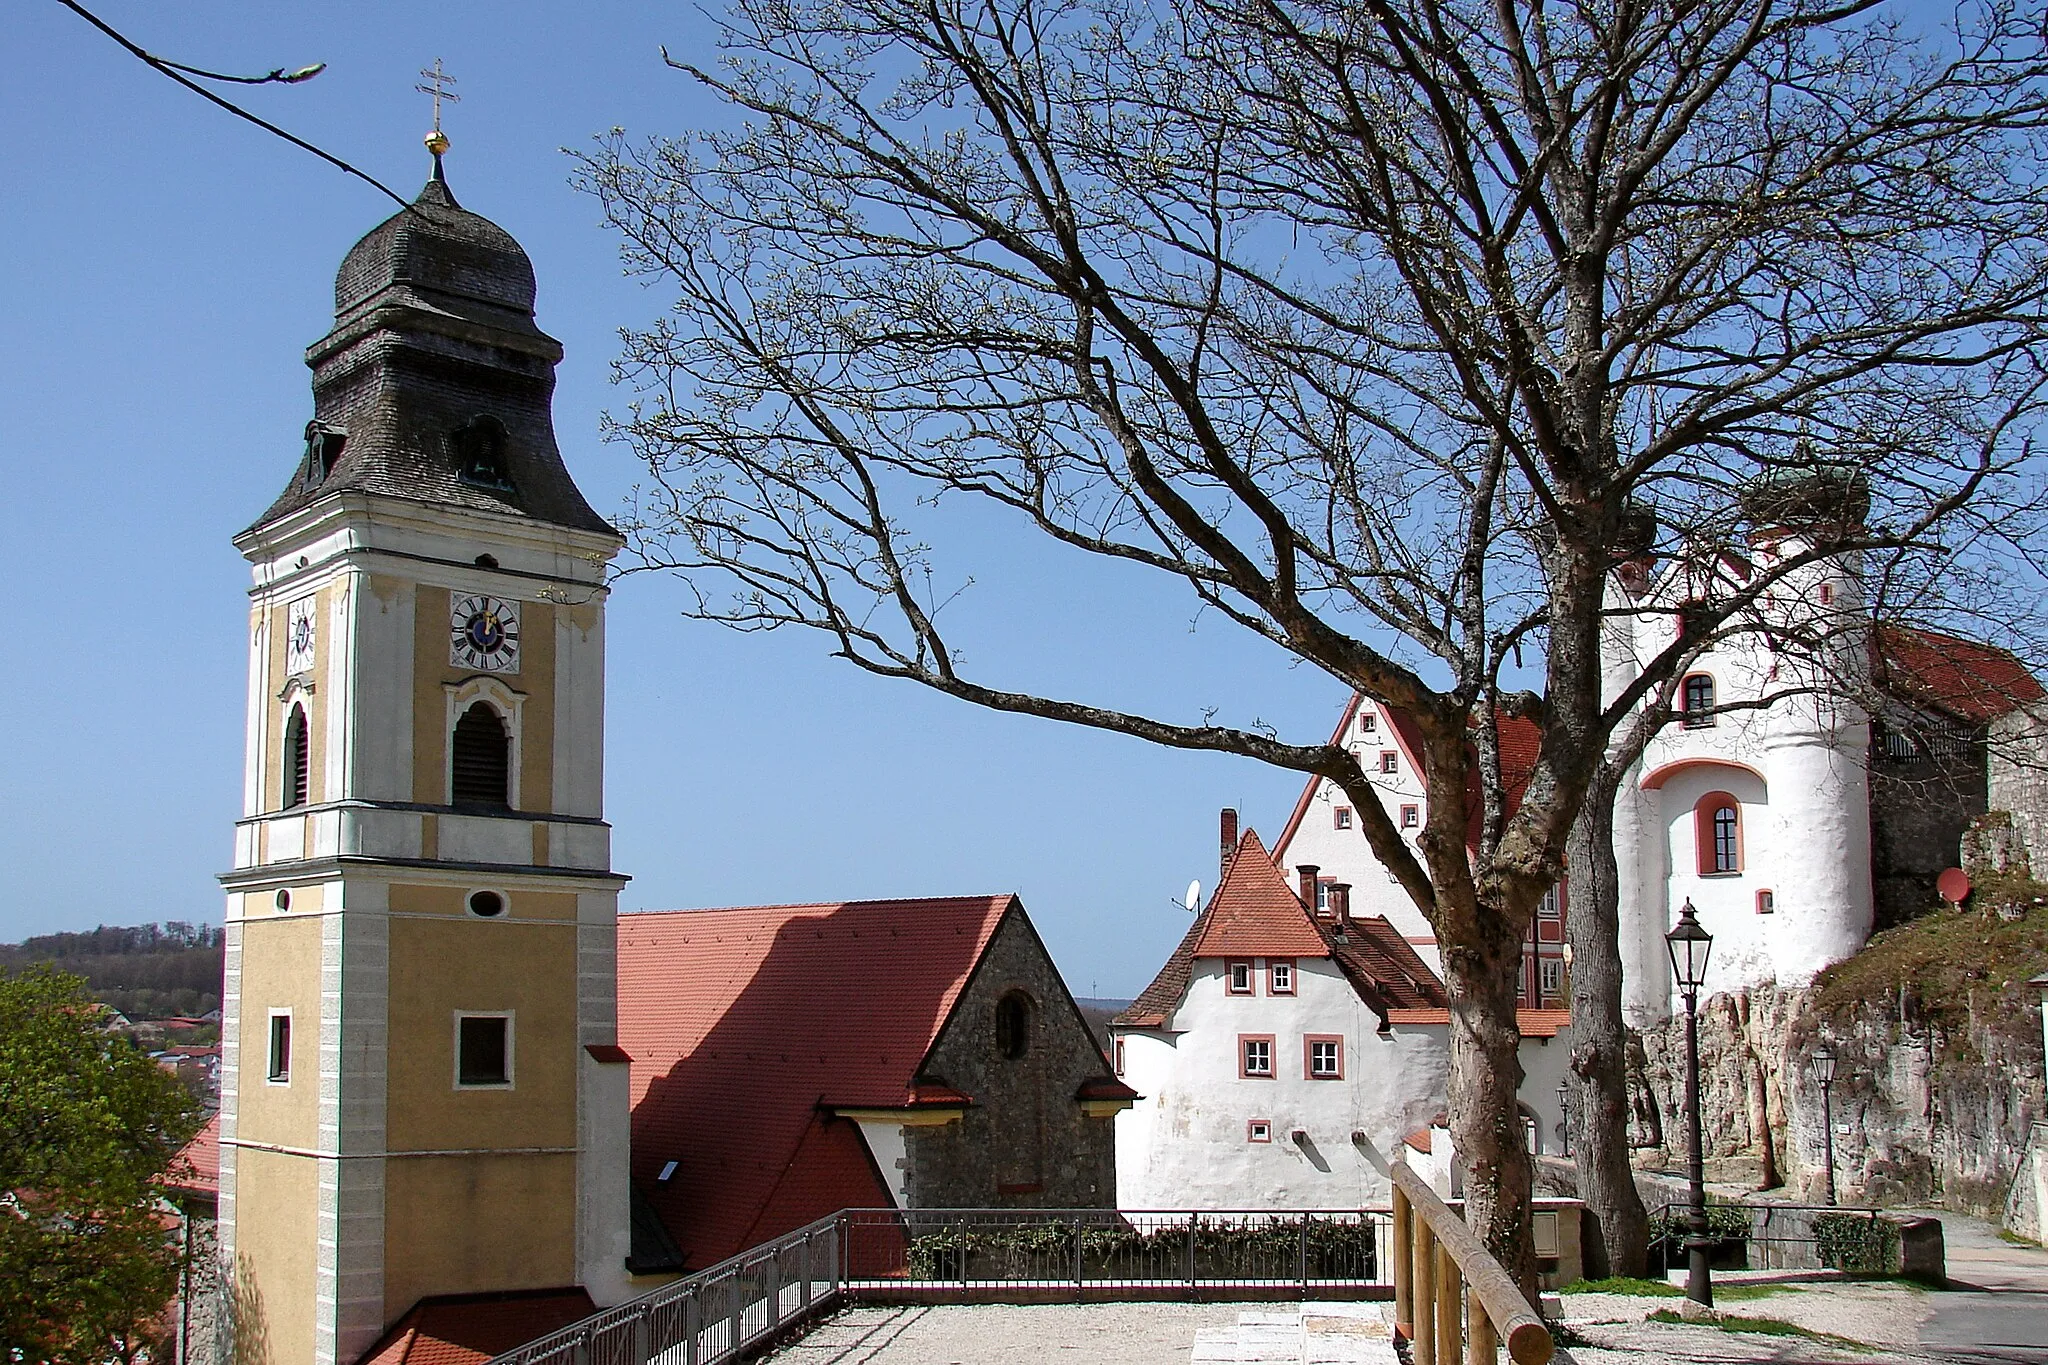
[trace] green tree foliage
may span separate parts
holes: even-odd
[[[169,1162],[198,1127],[197,1105],[181,1084],[127,1040],[103,1031],[104,1012],[79,977],[36,966],[16,974],[0,974],[0,1360],[66,1365],[162,1358],[163,1311],[175,1292],[180,1258],[176,1219],[161,1202],[158,1184]]]
[[[102,926],[86,932],[64,932],[32,937],[19,944],[0,944],[0,971],[44,962],[86,978],[96,998],[134,1019],[203,1014],[220,1006],[224,932],[215,926],[175,921],[135,926]]]

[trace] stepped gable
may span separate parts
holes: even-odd
[[[585,1290],[574,1288],[429,1297],[414,1305],[361,1359],[360,1365],[482,1365],[495,1357],[594,1315],[598,1309]]]
[[[1018,901],[1005,895],[623,914],[618,920],[619,1042],[634,1057],[632,1177],[692,1269],[701,1269],[783,1231],[847,1207],[889,1207],[893,1201],[855,1123],[830,1116],[840,1108],[908,1110],[960,1106],[967,1098],[920,1074],[925,1060],[997,929]]]
[[[1930,631],[1882,623],[1873,630],[1871,650],[1874,676],[1879,683],[1908,702],[1928,706],[1973,725],[1984,724],[2042,700],[2048,693],[2018,657],[1995,646]]]
[[[458,205],[438,165],[415,201],[364,236],[347,255],[336,278],[336,324],[305,356],[313,372],[314,416],[293,476],[252,530],[339,493],[369,494],[507,515],[615,538],[616,532],[586,502],[563,464],[552,423],[551,402],[561,345],[535,325],[535,274],[527,254],[504,229]]]

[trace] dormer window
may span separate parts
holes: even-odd
[[[502,423],[493,417],[479,416],[453,433],[451,437],[458,475],[463,482],[484,488],[509,491],[512,487],[506,458],[507,432]]]
[[[316,421],[308,423],[305,429],[306,457],[306,481],[311,486],[322,484],[333,472],[340,459],[347,435]]]

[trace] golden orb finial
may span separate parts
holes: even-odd
[[[433,129],[424,139],[424,145],[436,159],[437,167],[440,158],[450,145],[450,141],[441,129],[441,107],[443,102],[460,102],[460,96],[446,88],[458,82],[443,70],[441,59],[437,57],[433,67],[422,69],[420,74],[426,80],[415,89],[433,98]]]
[[[426,148],[437,158],[447,151],[451,144],[449,138],[438,128],[426,135],[423,141]]]

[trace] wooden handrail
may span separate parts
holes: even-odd
[[[1506,1343],[1508,1357],[1518,1365],[1547,1365],[1555,1347],[1549,1332],[1511,1277],[1471,1233],[1464,1222],[1404,1160],[1395,1159],[1387,1169],[1394,1186],[1395,1223],[1396,1318],[1409,1335],[1415,1365],[1460,1365],[1492,1365],[1496,1340]],[[1470,1330],[1460,1333],[1460,1296]]]

